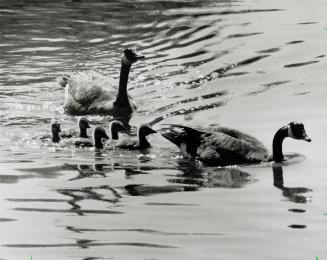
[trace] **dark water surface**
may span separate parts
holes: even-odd
[[[1,149],[0,188],[0,259],[105,259],[306,259],[327,259],[327,177],[326,173],[327,143],[326,133],[327,125],[326,61],[327,49],[327,7],[324,1],[214,1],[157,1],[153,0],[125,1],[18,1],[0,1],[0,145]],[[61,120],[63,130],[75,126],[77,119],[63,114],[62,108],[64,91],[56,82],[56,78],[70,71],[85,71],[89,76],[102,74],[104,83],[111,77],[118,83],[121,52],[126,47],[135,48],[147,58],[132,66],[129,83],[130,94],[137,100],[139,108],[131,120],[132,125],[150,121],[160,123],[179,123],[206,127],[211,124],[228,126],[243,130],[259,138],[270,149],[273,134],[280,127],[294,120],[302,121],[313,143],[286,140],[284,150],[290,159],[283,165],[262,165],[242,167],[213,168],[183,160],[177,149],[157,134],[150,137],[153,148],[146,152],[104,151],[100,153],[93,151],[54,146],[40,142],[37,137],[48,132],[51,119],[55,117]],[[106,127],[108,119],[95,116],[90,118],[93,125],[101,123]]]

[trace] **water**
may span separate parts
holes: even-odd
[[[175,1],[116,1],[107,3],[99,1],[0,1],[0,119],[1,123],[0,222],[0,259],[260,259],[326,259],[327,183],[325,162],[327,141],[325,130],[327,126],[326,89],[326,2],[317,0],[308,2],[298,1]],[[62,122],[62,128],[68,129],[76,124],[76,119],[63,114],[61,106],[63,102],[63,89],[56,84],[55,79],[69,71],[86,71],[112,77],[118,82],[121,51],[127,47],[134,47],[147,58],[132,67],[129,84],[130,93],[138,101],[139,109],[130,122],[132,126],[151,121],[159,122],[156,127],[169,122],[203,126],[215,124],[237,128],[258,137],[270,149],[273,134],[280,127],[291,121],[298,120],[304,123],[312,144],[287,139],[284,149],[289,159],[288,164],[222,168],[205,167],[182,160],[177,149],[157,134],[149,137],[154,149],[145,154],[135,152],[83,150],[46,146],[34,137],[48,132],[51,119],[57,116]],[[105,118],[91,117],[92,124],[108,122]]]

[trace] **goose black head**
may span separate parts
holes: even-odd
[[[101,126],[96,126],[93,131],[93,135],[95,147],[97,149],[102,149],[103,147],[104,140],[108,140],[109,138],[106,133],[105,129]]]
[[[112,139],[114,140],[118,140],[118,133],[121,131],[126,130],[122,122],[118,120],[113,120],[109,125],[109,127]]]
[[[89,121],[86,117],[80,117],[78,121],[79,128],[81,129],[85,129],[90,128]]]
[[[54,143],[59,143],[60,139],[59,132],[60,134],[61,130],[60,123],[56,120],[52,120],[51,125],[52,141]]]
[[[123,55],[122,60],[124,64],[129,65],[130,65],[136,62],[137,60],[145,58],[146,57],[137,55],[135,51],[131,49],[125,49],[123,53]]]
[[[58,121],[54,120],[51,122],[51,130],[52,134],[59,134],[61,131],[60,123]]]
[[[307,135],[305,131],[303,123],[299,122],[292,122],[288,124],[288,136],[295,139],[299,139],[304,140],[308,142],[311,142],[311,140]]]
[[[157,133],[157,131],[153,130],[150,126],[149,124],[141,124],[138,130],[139,137],[140,135],[143,136],[147,136],[154,133]]]
[[[93,133],[94,139],[99,138],[97,139],[101,138],[104,139],[109,139],[109,138],[106,133],[105,129],[101,126],[96,126],[94,129]]]

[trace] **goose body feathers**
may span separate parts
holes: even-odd
[[[129,72],[132,64],[142,57],[141,56],[137,56],[135,52],[129,49],[126,49],[123,54],[120,76],[119,87],[115,87],[114,81],[110,78],[107,78],[94,72],[85,73],[81,72],[68,74],[58,79],[58,83],[65,88],[65,99],[63,107],[66,114],[73,115],[100,115],[123,116],[129,115],[136,109],[136,105],[132,98],[127,94],[127,85]]]
[[[80,72],[68,74],[58,80],[60,85],[65,88],[65,99],[63,107],[65,112],[70,115],[94,115],[98,114],[103,115],[114,115],[125,114],[126,112],[135,111],[137,108],[135,101],[128,94],[129,101],[131,107],[122,108],[118,108],[114,106],[118,90],[114,83],[113,79],[105,77],[95,72]]]
[[[203,162],[209,165],[221,165],[248,164],[261,162],[269,160],[269,156],[268,151],[260,141],[254,137],[238,130],[224,127],[218,127],[214,129],[211,132],[201,131],[185,126],[172,124],[167,132],[161,133],[164,137],[175,144],[180,148],[182,155],[186,158],[198,159]],[[284,160],[281,147],[284,138],[288,137],[310,141],[305,132],[303,124],[298,122],[291,122],[291,123],[277,131],[274,137],[273,144],[273,160],[279,162]]]
[[[200,160],[207,164],[229,165],[233,164],[254,163],[267,160],[268,156],[268,151],[259,141],[252,137],[247,135],[245,136],[240,136],[236,137],[223,132],[217,132],[213,133],[204,133],[200,138],[200,142],[197,153]]]

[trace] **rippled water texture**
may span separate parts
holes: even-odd
[[[1,155],[0,188],[0,259],[225,259],[281,259],[327,259],[327,206],[327,177],[326,173],[327,143],[326,133],[327,125],[326,61],[327,49],[327,7],[325,1],[256,1],[252,0],[236,1],[157,1],[153,0],[123,1],[85,1],[81,0],[45,1],[19,0],[13,1],[0,1],[0,137]],[[62,109],[64,91],[56,82],[56,78],[70,71],[84,71],[91,76],[101,74],[105,82],[110,75],[118,84],[121,52],[126,47],[136,48],[146,59],[132,66],[128,89],[140,107],[129,123],[136,125],[145,122],[155,122],[158,129],[162,123],[179,123],[205,127],[212,124],[234,127],[258,137],[270,150],[273,133],[280,127],[291,121],[298,120],[304,123],[313,143],[291,140],[284,141],[284,150],[289,161],[282,165],[269,164],[257,166],[218,168],[207,167],[181,159],[178,149],[156,134],[150,137],[153,148],[146,153],[103,150],[102,154],[93,151],[51,146],[39,141],[38,136],[49,132],[49,122],[55,117],[61,120],[63,130],[76,126],[76,118],[64,115]],[[91,118],[92,125],[101,123],[107,126],[108,119],[95,116]]]

